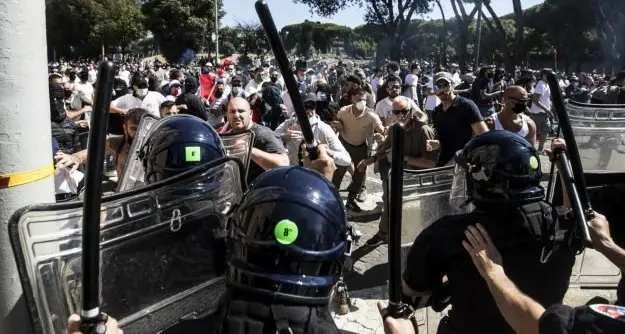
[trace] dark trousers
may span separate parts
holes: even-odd
[[[349,144],[343,138],[339,137],[339,139],[349,154],[355,169],[353,174],[352,181],[348,187],[348,202],[354,200],[364,185],[366,178],[366,168],[362,171],[357,168],[358,164],[369,156],[369,150],[366,142],[360,145],[356,146]],[[344,166],[338,166],[333,176],[332,182],[337,189],[339,189],[344,176],[347,171],[348,167]]]

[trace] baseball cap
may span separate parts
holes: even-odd
[[[439,72],[435,74],[434,79],[434,83],[436,83],[440,80],[442,80],[447,81],[450,85],[453,81],[453,76],[448,72]]]

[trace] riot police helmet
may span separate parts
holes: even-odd
[[[301,167],[279,167],[266,172],[254,181],[240,203],[233,211],[229,219],[228,227],[229,231],[228,246],[230,254],[227,277],[228,284],[233,287],[287,301],[308,304],[327,304],[331,290],[341,275],[344,261],[351,247],[351,237],[346,218],[343,202],[336,188],[321,175],[313,170]]]
[[[197,117],[189,115],[174,115],[163,119],[156,124],[154,129],[146,140],[141,150],[141,155],[145,171],[145,182],[150,183],[157,182],[186,171],[192,168],[217,159],[225,157],[225,151],[221,139],[217,133],[208,123]]]
[[[454,203],[462,205],[472,202],[477,205],[484,204],[497,204],[520,205],[542,200],[545,194],[544,189],[540,184],[542,176],[540,160],[535,148],[523,137],[509,131],[501,130],[499,131],[490,131],[475,137],[467,143],[464,148],[456,153],[455,158],[456,163],[450,199]]]

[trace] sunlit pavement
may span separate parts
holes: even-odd
[[[333,306],[333,316],[338,327],[346,333],[384,333],[376,304],[378,300],[388,300],[387,281],[388,277],[387,254],[387,246],[383,245],[377,248],[358,259],[353,265],[353,271],[346,273],[345,278],[350,294],[352,305],[350,313],[343,315],[339,315],[334,312],[337,308],[335,302]],[[615,286],[619,276],[618,270],[613,266],[600,254],[592,250],[579,257],[574,269],[571,286],[565,298],[565,303],[572,306],[582,305],[595,296],[600,296],[612,301],[616,300]],[[373,173],[373,168],[369,167],[367,173],[367,185],[368,197],[366,202],[361,204],[363,212],[358,214],[348,212],[349,221],[356,225],[362,234],[359,246],[376,233],[382,206],[382,185],[378,175]],[[417,311],[417,316],[420,326],[420,333],[436,333],[438,322],[445,312],[438,313],[429,308]],[[548,173],[550,165],[546,156],[542,155],[541,161],[544,172]],[[341,189],[345,190],[351,179],[350,175],[346,174]],[[342,191],[341,194],[345,200],[347,191]]]

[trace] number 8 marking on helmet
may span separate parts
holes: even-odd
[[[294,243],[298,236],[298,229],[297,225],[293,222],[287,219],[283,219],[277,223],[274,229],[274,236],[277,242],[284,245],[288,245]]]

